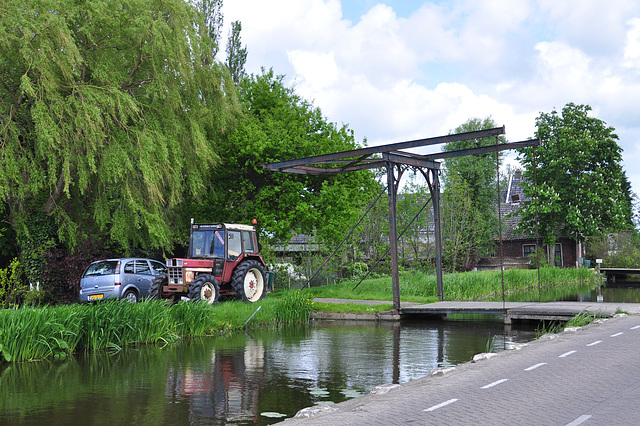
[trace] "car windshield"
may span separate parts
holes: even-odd
[[[192,238],[192,250],[191,257],[195,258],[200,257],[211,257],[224,258],[224,231],[204,230],[199,230],[197,231],[193,231]]]
[[[84,277],[90,276],[115,274],[118,261],[100,261],[102,262],[97,262],[90,265],[86,271]]]

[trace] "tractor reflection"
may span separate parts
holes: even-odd
[[[169,368],[165,394],[169,403],[187,403],[189,408],[190,424],[201,424],[216,421],[223,423],[234,422],[256,422],[259,416],[258,405],[258,396],[264,381],[265,350],[261,342],[250,339],[243,349],[215,349],[211,351],[209,363],[194,363],[178,364]]]

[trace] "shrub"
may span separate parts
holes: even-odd
[[[23,266],[17,258],[14,258],[10,263],[8,267],[0,269],[0,307],[11,308],[19,306],[27,292],[28,288],[24,280]]]
[[[114,257],[120,257],[118,252],[106,249],[95,242],[91,241],[82,241],[73,253],[63,247],[52,247],[42,256],[46,262],[39,274],[42,284],[42,289],[46,294],[48,301],[55,303],[70,303],[78,300],[78,288],[81,276],[87,266],[96,259]]]

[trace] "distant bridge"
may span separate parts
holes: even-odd
[[[582,312],[598,315],[604,317],[610,317],[618,313],[623,312],[632,315],[640,315],[640,303],[565,302],[450,302],[446,301],[428,304],[404,306],[400,310],[400,316],[436,316],[445,317],[449,314],[489,314],[504,315],[504,322],[509,325],[514,321],[522,320],[551,321],[567,321]]]
[[[600,272],[604,273],[609,284],[615,284],[617,281],[622,279],[621,277],[628,275],[640,275],[640,270],[640,269],[624,268],[600,268]],[[638,278],[640,281],[640,276]]]

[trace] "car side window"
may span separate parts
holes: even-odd
[[[148,263],[146,260],[137,260],[135,261],[136,269],[136,274],[138,274],[151,275],[152,273]]]
[[[133,274],[134,272],[134,262],[132,261],[125,263],[124,270],[123,268],[124,273],[129,273]]]
[[[154,273],[154,275],[166,274],[167,273],[167,269],[165,265],[159,262],[152,261],[151,263]]]

